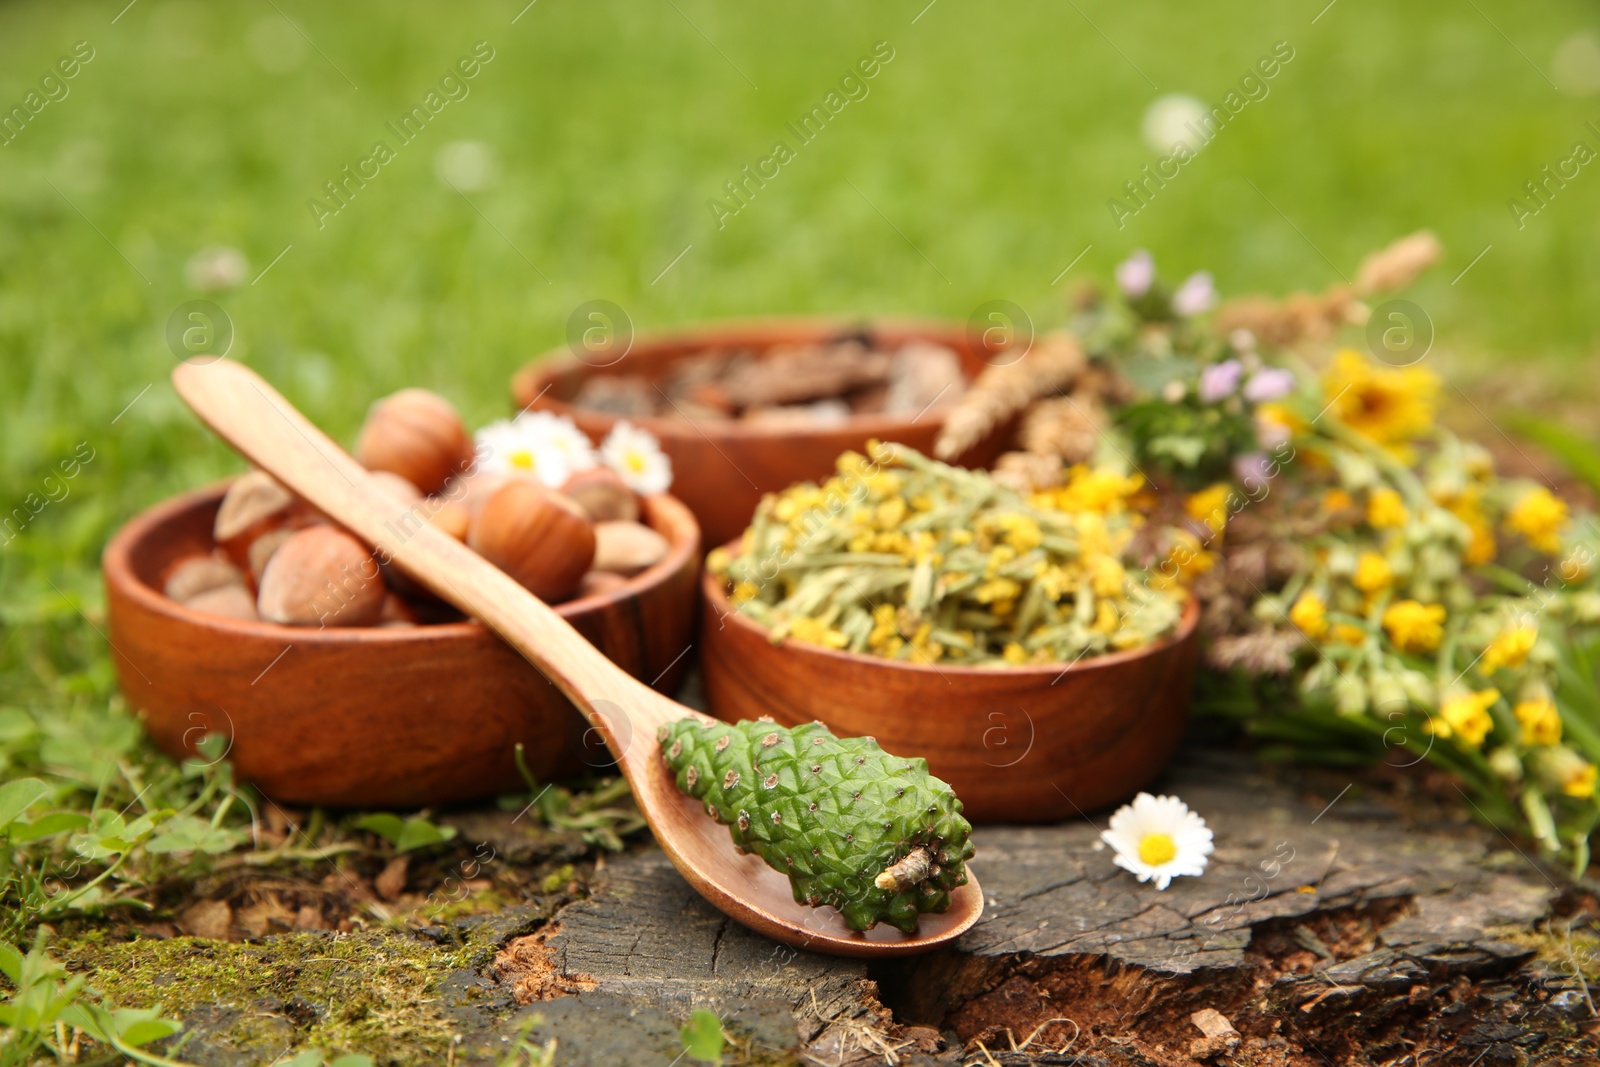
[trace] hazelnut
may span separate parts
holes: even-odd
[[[452,475],[467,470],[475,454],[472,438],[449,401],[427,390],[411,388],[400,391],[373,404],[356,443],[355,457],[371,471],[388,471],[403,477],[423,493],[438,491]]]
[[[245,561],[252,581],[259,587],[265,569],[272,556],[296,531],[289,528],[279,528],[265,532],[251,541],[246,551]]]
[[[565,496],[526,478],[511,478],[498,488],[473,517],[467,540],[468,545],[543,600],[551,603],[568,598],[577,588],[584,573],[589,570],[595,551],[595,530],[578,505]]]
[[[610,594],[626,587],[629,580],[624,576],[610,571],[591,570],[583,576],[577,594],[578,598]]]
[[[463,505],[472,516],[476,516],[486,502],[495,492],[509,481],[521,479],[532,481],[539,485],[544,485],[534,475],[515,472],[489,472],[476,470],[459,479],[453,479],[441,494],[445,498]]]
[[[466,540],[471,519],[471,513],[464,503],[436,498],[429,498],[426,505],[426,517],[428,522],[455,539],[463,542]]]
[[[247,621],[259,621],[255,599],[242,583],[217,587],[200,592],[183,601],[184,605],[193,610],[211,615]]]
[[[168,598],[181,602],[187,602],[199,594],[232,585],[244,588],[245,580],[241,571],[219,551],[210,554],[192,556],[180,561],[169,570],[163,585],[163,591]]]
[[[258,613],[266,620],[290,625],[363,626],[377,622],[381,614],[386,594],[377,563],[363,545],[351,535],[331,525],[319,525],[295,532],[273,553],[262,574],[257,602]]]
[[[595,525],[595,550],[592,566],[594,570],[626,575],[636,574],[664,558],[670,547],[667,539],[654,530],[635,522],[600,522]]]
[[[229,486],[219,507],[213,525],[213,538],[219,545],[234,540],[253,529],[262,528],[284,517],[297,498],[264,471],[252,470],[235,479]]]
[[[405,478],[390,471],[382,470],[370,471],[372,479],[387,493],[409,508],[424,499],[423,492]]]
[[[619,521],[636,522],[639,517],[639,503],[637,497],[616,472],[606,467],[596,467],[574,473],[562,488],[562,492],[577,502],[594,522]]]
[[[258,581],[261,568],[272,551],[283,539],[283,534],[325,520],[314,507],[291,493],[263,471],[251,470],[231,483],[219,507],[213,526],[213,538],[217,545],[238,568],[250,571]],[[258,543],[274,534],[279,535],[258,548]]]

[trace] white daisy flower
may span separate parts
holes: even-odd
[[[500,420],[480,430],[475,438],[477,447],[475,465],[479,471],[489,473],[523,472],[535,475],[544,485],[559,489],[573,473],[593,467],[597,462],[592,444],[570,418],[545,412],[523,412],[511,420]]]
[[[602,461],[619,475],[625,484],[636,492],[646,495],[665,493],[670,486],[673,476],[670,458],[662,452],[657,438],[648,431],[636,427],[625,420],[617,423],[601,445],[600,454]]]
[[[1116,853],[1114,863],[1135,874],[1141,882],[1154,881],[1158,890],[1165,890],[1174,877],[1186,875],[1197,876],[1203,874],[1213,847],[1213,834],[1204,820],[1177,797],[1151,795],[1141,791],[1131,803],[1118,809],[1101,837]]]

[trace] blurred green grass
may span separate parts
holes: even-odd
[[[238,467],[174,400],[164,325],[177,304],[202,295],[184,282],[184,263],[203,245],[237,246],[254,277],[291,245],[261,280],[215,295],[237,330],[232,355],[252,363],[325,427],[348,440],[373,397],[411,383],[443,390],[477,423],[507,410],[507,376],[527,358],[561,343],[571,310],[595,297],[618,302],[640,329],[719,316],[810,310],[964,317],[983,300],[1008,298],[1053,325],[1072,276],[1103,276],[1134,247],[1150,247],[1169,275],[1209,267],[1224,293],[1326,286],[1385,241],[1425,225],[1440,234],[1450,254],[1414,294],[1438,323],[1442,345],[1578,378],[1600,324],[1599,176],[1584,172],[1519,232],[1505,203],[1546,164],[1568,157],[1600,99],[1560,94],[1546,81],[1557,45],[1600,22],[1592,5],[1565,0],[1528,11],[1506,2],[1183,4],[901,2],[732,5],[700,1],[308,5],[297,0],[0,3],[0,104],[9,109],[80,39],[97,55],[0,156],[0,507],[16,508],[82,440],[97,456],[0,556],[7,690],[27,689],[68,663],[103,665],[67,597],[96,601],[95,559],[110,528],[157,498]],[[1296,49],[1265,100],[1252,104],[1124,230],[1114,226],[1105,201],[1156,157],[1138,132],[1145,108],[1159,93],[1186,92],[1215,104],[1279,40]],[[705,205],[882,40],[896,49],[863,101],[851,104],[721,231]],[[400,147],[386,128],[483,39],[496,57],[412,144]],[[320,231],[305,202],[383,138],[399,155]],[[457,140],[485,141],[498,158],[498,182],[464,199],[435,176],[438,151]],[[16,628],[47,621],[58,636],[39,645]],[[1489,244],[1494,247],[1455,285],[1450,281]],[[1091,244],[1069,278],[1051,281]]]

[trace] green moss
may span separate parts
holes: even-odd
[[[52,946],[53,953],[114,1003],[125,1006],[160,1005],[166,1014],[185,1021],[195,1040],[224,1049],[277,1054],[288,1046],[366,1052],[384,1064],[431,1064],[443,1061],[457,1027],[437,1009],[439,988],[445,977],[481,962],[486,948],[472,940],[451,948],[382,930],[347,934],[306,933],[273,937],[259,943],[231,943],[182,938],[98,944],[92,935]]]
[[[1535,928],[1508,926],[1491,928],[1485,932],[1496,939],[1532,949],[1540,959],[1558,970],[1570,972],[1576,967],[1586,982],[1600,983],[1600,935],[1591,929],[1575,929],[1569,934],[1564,924],[1547,923]]]

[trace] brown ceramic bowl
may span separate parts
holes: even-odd
[[[162,576],[179,559],[211,550],[211,526],[224,489],[216,486],[165,501],[133,519],[108,543],[103,562],[113,652],[123,692],[162,749],[181,759],[206,732],[221,732],[232,742],[228,756],[239,775],[276,799],[299,805],[405,808],[467,800],[523,788],[513,761],[513,745],[522,741],[530,770],[543,781],[607,762],[575,709],[539,672],[477,621],[464,621],[404,628],[301,628],[203,615],[162,595]],[[698,528],[686,507],[669,496],[646,499],[643,518],[672,544],[668,556],[617,590],[560,604],[555,610],[625,670],[670,694],[680,683],[693,630],[700,553]]]
[[[768,715],[784,726],[820,720],[842,736],[871,735],[891,754],[926,757],[931,772],[951,785],[974,822],[1046,822],[1075,817],[1128,798],[1155,778],[1175,755],[1185,725],[1197,656],[1198,603],[1191,598],[1175,633],[1145,648],[1084,659],[1071,665],[988,668],[917,664],[834,650],[800,642],[771,643],[764,627],[733,611],[722,582],[708,571],[702,578],[701,660],[708,711],[727,722]]]
[[[762,495],[833,474],[835,458],[846,450],[863,450],[869,438],[902,443],[928,453],[944,422],[944,411],[932,410],[918,418],[870,414],[851,416],[836,425],[800,429],[731,420],[690,422],[686,419],[663,417],[630,420],[654,433],[674,466],[673,494],[686,503],[701,525],[705,545],[717,545],[736,537],[746,527]],[[636,340],[616,362],[603,366],[577,359],[565,348],[547,354],[514,375],[511,388],[518,407],[567,414],[596,442],[608,433],[619,417],[570,405],[583,383],[592,376],[641,374],[659,380],[678,359],[714,348],[747,348],[762,352],[776,345],[860,338],[870,345],[894,348],[917,338],[943,344],[958,353],[969,381],[980,372],[991,355],[958,324],[883,321],[868,323],[822,318],[791,318],[726,323]],[[957,460],[963,465],[988,467],[998,455],[1013,426],[1007,422]]]

